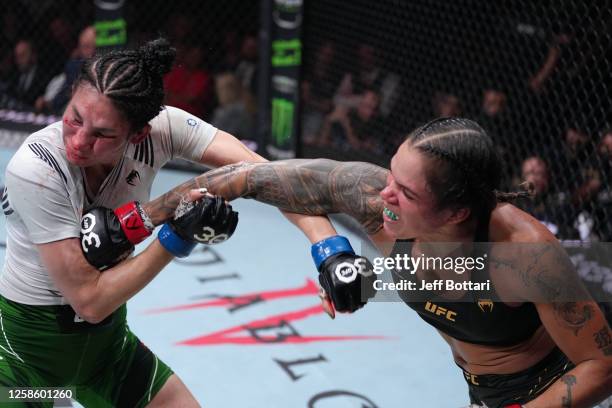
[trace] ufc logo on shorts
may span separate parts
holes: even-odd
[[[203,232],[200,234],[194,234],[194,239],[201,243],[210,244],[214,244],[222,242],[228,239],[228,235],[224,233],[216,235],[216,231],[211,227],[207,226],[203,228]]]
[[[96,248],[99,248],[101,243],[100,240],[99,235],[92,231],[96,223],[96,217],[92,214],[86,214],[81,221],[81,235],[82,233],[81,243],[83,251],[87,253],[92,245]]]
[[[334,272],[338,280],[344,283],[349,283],[353,282],[356,278],[358,273],[364,276],[367,276],[372,273],[366,270],[366,259],[362,258],[357,258],[353,263],[347,262],[343,262],[337,265]]]

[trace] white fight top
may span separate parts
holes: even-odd
[[[170,160],[177,157],[198,162],[216,134],[217,128],[188,113],[174,107],[167,107],[149,123],[152,127],[150,134],[140,144],[129,143],[124,156],[102,183],[96,196],[88,189],[82,168],[70,164],[67,160],[62,134],[63,122],[57,122],[29,136],[11,159],[6,170],[4,190],[2,194],[2,207],[7,219],[7,247],[3,271],[0,277],[0,294],[10,300],[29,305],[63,305],[67,302],[54,285],[42,262],[36,245],[80,236],[80,221],[82,214],[90,208],[98,206],[114,208],[131,201],[149,202],[152,182],[159,169]]]

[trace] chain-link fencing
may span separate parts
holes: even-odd
[[[612,191],[609,186],[612,155],[611,103],[608,95],[612,85],[612,11],[609,1],[548,0],[544,1],[404,1],[403,0],[305,2],[304,55],[301,122],[303,151],[306,155],[375,161],[387,166],[390,157],[409,132],[419,125],[439,116],[462,116],[474,119],[488,131],[497,146],[505,169],[502,189],[516,190],[523,179],[533,181],[536,192],[535,200],[518,203],[546,224],[559,238],[610,241],[612,236]]]
[[[96,52],[104,52],[106,47],[139,45],[161,35],[169,39],[177,51],[176,65],[165,78],[167,94],[166,103],[185,109],[242,138],[250,138],[254,128],[258,45],[259,3],[235,0],[219,1],[123,1],[65,0],[59,1],[5,0],[0,5],[0,124],[7,139],[15,140],[16,129],[25,129],[24,134],[58,119],[70,97],[71,85],[78,73],[83,60]],[[112,19],[100,19],[100,11],[105,12],[113,12]]]

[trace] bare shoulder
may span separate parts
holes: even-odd
[[[530,215],[510,204],[504,204],[497,207],[491,217],[490,229],[492,242],[490,258],[491,270],[491,276],[499,282],[502,287],[500,291],[513,298],[536,302],[557,302],[583,296],[580,280],[568,255],[560,243],[546,227]]]
[[[489,234],[491,242],[524,243],[553,242],[557,242],[556,238],[545,226],[531,215],[511,204],[507,203],[500,203],[492,213],[489,228]]]

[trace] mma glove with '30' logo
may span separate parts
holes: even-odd
[[[175,218],[164,225],[158,235],[159,241],[169,252],[178,257],[186,257],[198,243],[213,244],[224,242],[232,236],[238,223],[238,213],[232,210],[231,206],[221,197],[208,195],[194,202],[181,201],[175,212]]]
[[[347,238],[340,236],[334,236],[325,239],[313,245],[311,251],[313,259],[319,271],[319,283],[331,299],[336,310],[340,312],[352,312],[364,306],[369,298],[373,297],[375,293],[373,285],[375,278],[372,265],[367,258],[356,255],[353,250]]]

